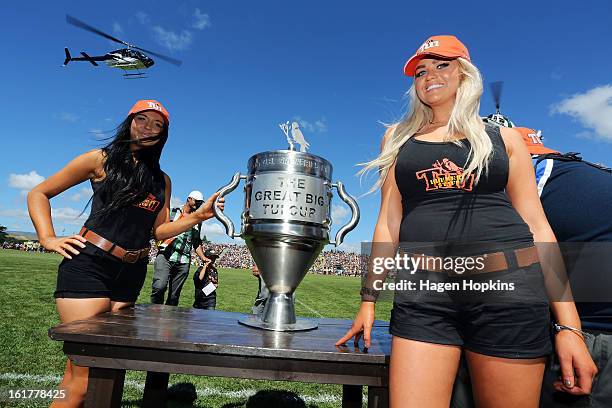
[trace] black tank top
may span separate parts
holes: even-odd
[[[128,205],[113,211],[103,218],[92,216],[107,204],[109,197],[105,197],[101,192],[101,182],[91,182],[93,190],[93,196],[91,213],[84,226],[124,249],[140,249],[148,247],[151,237],[151,233],[156,217],[163,207],[165,200],[165,184],[157,186],[156,191],[150,192],[147,198],[138,204]]]
[[[487,126],[486,131],[493,144],[493,152],[487,175],[483,172],[477,184],[474,174],[464,177],[463,170],[469,153],[469,142],[463,138],[461,147],[451,142],[432,142],[416,140],[413,136],[403,145],[398,153],[395,170],[396,182],[402,197],[403,213],[399,238],[403,248],[410,247],[411,243],[425,242],[432,243],[484,243],[488,252],[504,248],[527,246],[533,242],[533,237],[527,225],[513,207],[505,191],[509,170],[509,162],[504,143],[498,128]]]

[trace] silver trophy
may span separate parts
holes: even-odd
[[[276,150],[255,154],[248,160],[248,174],[235,173],[230,183],[220,189],[219,198],[231,193],[242,180],[246,181],[244,189],[245,194],[244,209],[241,215],[241,230],[238,235],[231,220],[214,205],[215,216],[224,226],[228,235],[233,238],[242,236],[271,294],[261,316],[252,315],[238,321],[243,324],[262,329],[278,331],[294,331],[315,329],[318,325],[316,321],[309,319],[296,319],[293,293],[326,244],[341,245],[346,234],[356,227],[360,216],[359,208],[354,198],[346,193],[342,182],[332,183],[332,165],[326,159],[305,152],[308,145],[296,122],[279,124],[289,143],[289,150]],[[337,231],[334,241],[330,241],[330,229],[332,222],[330,215],[332,188],[337,188],[338,196],[352,209],[351,220]],[[295,141],[300,144],[301,152],[295,151],[289,132]]]

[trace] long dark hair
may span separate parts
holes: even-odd
[[[104,166],[105,177],[102,181],[97,193],[102,197],[102,201],[106,203],[103,207],[91,214],[95,218],[103,218],[113,211],[125,206],[139,203],[145,199],[149,193],[154,193],[165,187],[165,181],[159,162],[163,148],[168,138],[168,127],[166,123],[159,134],[160,140],[155,145],[134,151],[130,151],[131,135],[130,127],[135,114],[131,114],[118,126],[114,138],[102,150],[105,157]]]

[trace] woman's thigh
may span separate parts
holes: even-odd
[[[441,407],[448,408],[450,401],[451,393],[458,366],[461,350],[460,346],[436,344],[406,339],[393,335],[390,366],[390,399],[391,407],[427,407],[432,408]]]
[[[59,316],[62,323],[66,323],[77,320],[85,319],[110,310],[111,308],[111,302],[109,298],[56,298],[56,305]]]
[[[485,355],[466,350],[465,354],[468,363],[474,399],[478,408],[503,408],[507,407],[538,408],[546,358],[522,359],[515,359],[495,357]]]

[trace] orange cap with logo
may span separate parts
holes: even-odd
[[[128,113],[128,116],[134,114],[145,111],[151,110],[156,111],[162,115],[167,125],[169,124],[169,114],[167,110],[163,106],[161,103],[155,100],[139,100],[133,106]]]
[[[559,152],[545,147],[541,139],[540,133],[532,129],[523,127],[517,127],[513,129],[518,131],[521,135],[524,141],[528,148],[529,154],[538,154],[559,153]]]
[[[416,66],[420,60],[429,55],[447,58],[455,58],[460,57],[470,61],[470,57],[467,47],[454,36],[450,35],[431,36],[420,46],[416,52],[406,63],[404,67],[404,73],[408,76],[415,76],[416,72]]]

